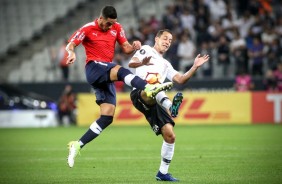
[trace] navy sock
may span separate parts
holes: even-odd
[[[131,80],[131,85],[136,88],[139,89],[144,90],[146,85],[147,85],[147,82],[146,81],[141,79],[140,77],[136,76]]]
[[[122,67],[118,70],[117,75],[119,81],[124,81],[124,78],[128,75],[133,73],[131,72],[127,69],[123,67]]]
[[[99,134],[95,133],[90,129],[88,129],[86,133],[80,138],[80,141],[84,144],[80,146],[81,148],[91,141],[97,137],[98,137]]]
[[[96,122],[92,123],[90,127],[86,133],[80,138],[80,141],[84,144],[80,146],[82,147],[81,148],[88,143],[94,139],[99,136],[99,135],[103,130],[104,129],[111,124],[113,120],[113,116],[107,116],[101,115],[101,116]]]

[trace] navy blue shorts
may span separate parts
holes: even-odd
[[[162,106],[157,103],[153,105],[147,105],[141,96],[141,90],[135,89],[130,94],[131,100],[135,108],[145,115],[146,118],[155,134],[158,135],[162,134],[161,129],[165,124],[169,123],[173,125],[174,127],[175,123],[171,117],[168,113]]]
[[[114,83],[110,80],[110,70],[117,65],[115,63],[103,62],[94,61],[90,61],[86,64],[85,68],[86,74],[86,78],[88,82],[93,88],[95,92],[96,98],[96,103],[99,105],[103,103],[109,103],[115,105],[116,105],[116,91]]]

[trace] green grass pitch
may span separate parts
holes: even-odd
[[[138,183],[143,184],[158,183],[155,178],[160,162],[160,149],[163,138],[155,136],[148,126],[110,126],[95,140],[85,146],[76,160],[74,168],[68,168],[66,161],[68,152],[67,145],[68,141],[78,139],[89,127],[46,128],[0,129],[0,183],[15,184],[41,184],[48,183],[53,184],[57,183],[80,184],[95,183],[112,184],[117,183],[121,184],[126,183],[133,184]],[[242,184],[267,184],[282,183],[282,125],[191,125],[189,126],[175,126],[176,144],[174,157],[169,170],[174,176],[180,179],[180,183],[199,184]]]

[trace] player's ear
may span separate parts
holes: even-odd
[[[155,37],[155,42],[157,42],[159,38],[160,37]]]

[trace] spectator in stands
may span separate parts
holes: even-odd
[[[60,97],[58,104],[59,109],[58,111],[59,121],[60,125],[64,125],[69,124],[75,125],[76,123],[76,94],[74,93],[71,85],[66,85]]]
[[[177,55],[180,59],[180,66],[179,64],[180,71],[184,73],[184,72],[189,70],[192,66],[194,61],[196,48],[194,43],[193,42],[190,38],[190,37],[191,36],[184,32],[181,36],[181,38],[180,42],[178,46]]]
[[[127,35],[128,39],[129,42],[133,42],[135,40],[143,40],[143,35],[138,31],[133,29],[135,28],[131,27],[130,27]]]
[[[199,69],[199,70],[203,72],[202,73],[203,77],[207,77],[208,78],[212,76],[213,69],[212,66],[212,58],[210,59],[211,61],[209,62],[208,62]],[[201,44],[200,52],[198,52],[202,55],[207,55],[211,56],[212,55],[212,51],[210,47],[209,46],[209,42],[203,41]]]
[[[253,84],[251,76],[249,74],[248,75],[244,69],[241,69],[235,79],[234,87],[236,91],[243,92],[249,91],[253,90],[254,86],[254,84]]]
[[[256,36],[260,36],[261,39],[261,34],[262,34],[264,30],[263,27],[263,21],[260,16],[255,16],[254,18],[254,22],[251,26],[250,29],[252,33]]]
[[[199,3],[198,8],[196,14],[196,20],[195,29],[197,33],[196,36],[196,42],[198,45],[202,43],[204,41],[208,41],[210,40],[210,36],[207,31],[207,29],[209,25],[209,14],[207,6],[204,4],[199,4],[204,0],[200,0]]]
[[[220,19],[221,18],[227,14],[226,2],[223,0],[212,0],[208,1],[209,4],[208,5],[211,16],[211,19],[214,21],[219,21]]]
[[[281,56],[282,51],[282,47],[280,43],[280,40],[277,38],[273,40],[268,47],[266,55],[267,67],[268,68],[272,70],[276,70],[277,68],[277,66],[279,62],[282,58],[282,54]]]
[[[248,36],[250,29],[250,27],[254,24],[255,20],[253,16],[251,16],[249,11],[245,11],[247,12],[244,12],[243,16],[239,17],[238,19],[234,21],[234,25],[239,29],[240,35],[240,36],[244,38]]]
[[[150,24],[145,18],[141,18],[139,22],[139,26],[138,30],[142,33],[143,37],[143,44],[147,44],[152,45],[153,43],[153,34],[154,36],[153,31],[154,31],[153,26],[152,28]]]
[[[248,5],[248,7],[247,7],[251,14],[257,16],[259,14],[259,10],[261,6],[259,0],[248,0],[250,1],[246,2]]]
[[[156,33],[160,27],[160,23],[158,19],[157,20],[156,15],[152,14],[154,15],[151,15],[149,21],[148,19],[148,24],[151,28],[153,33]]]
[[[59,49],[57,56],[57,60],[62,73],[62,77],[63,81],[68,81],[69,77],[69,67],[67,63],[68,52],[65,49],[66,45],[68,44],[68,40],[66,38],[63,43]]]
[[[281,60],[278,64],[277,70],[274,71],[274,75],[277,82],[277,88],[279,92],[282,92],[282,62]]]
[[[179,18],[180,20],[180,24],[183,30],[188,29],[192,40],[195,40],[196,35],[194,27],[196,23],[195,21],[196,21],[195,15],[186,7],[183,8],[183,13],[181,14]]]
[[[236,69],[235,68],[236,73],[239,73],[239,71],[243,70],[247,72],[248,74],[248,58],[246,44],[245,39],[242,38],[239,33],[238,29],[235,29],[233,30],[234,34],[234,39],[231,41],[230,46],[230,51],[232,59],[234,60]]]
[[[265,25],[264,31],[261,35],[262,40],[263,44],[264,44],[269,47],[273,42],[276,38],[277,40],[277,34],[275,32],[274,28],[271,27],[267,25],[266,27]]]
[[[213,21],[208,27],[207,31],[209,35],[211,41],[216,42],[220,41],[219,40],[219,37],[222,36],[224,36],[225,35],[224,30],[221,25],[219,21]]]
[[[232,40],[234,37],[234,31],[233,31],[236,27],[234,23],[235,17],[236,16],[234,12],[229,8],[228,9],[226,16],[222,17],[221,21],[221,25],[225,33],[225,34],[229,40]]]
[[[259,12],[261,15],[272,13],[273,7],[272,9],[271,0],[259,0],[260,3]]]
[[[175,30],[175,25],[178,25],[179,20],[178,19],[174,13],[175,9],[175,6],[173,5],[167,5],[166,8],[166,12],[162,17],[162,24],[163,28],[169,29],[171,30]]]
[[[226,36],[223,35],[219,37],[218,48],[217,52],[218,56],[218,64],[221,65],[222,69],[222,72],[224,76],[226,76],[230,75],[229,71],[230,63],[229,52],[230,54],[229,48],[229,44],[227,40]]]
[[[282,15],[280,15],[277,19],[274,26],[275,26],[274,30],[275,28],[275,32],[278,36],[278,38],[281,38],[282,36]]]
[[[259,36],[257,36],[253,38],[253,43],[251,47],[249,48],[248,53],[249,59],[250,57],[251,72],[253,76],[263,76],[263,69],[264,51],[263,53],[264,46]]]
[[[274,72],[270,69],[268,70],[267,71],[265,75],[265,79],[264,77],[263,82],[264,90],[271,92],[277,92],[278,90],[277,81],[275,77]]]

